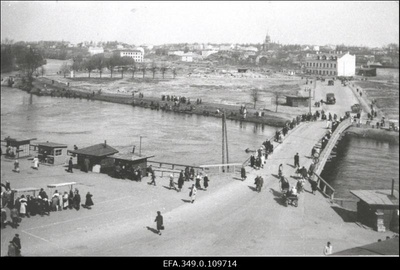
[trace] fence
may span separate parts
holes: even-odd
[[[317,186],[322,193],[327,197],[329,197],[332,201],[334,198],[335,189],[331,186],[321,177],[318,174],[314,173],[313,172],[314,179],[316,176],[317,180],[311,179],[317,182]]]
[[[209,170],[213,168],[218,168],[218,172],[236,172],[236,169],[242,167],[242,164],[240,163],[230,163],[228,164],[222,164],[204,165],[200,165],[200,167],[206,170]]]
[[[179,164],[166,162],[150,160],[148,160],[147,163],[152,164],[150,165],[156,164],[155,168],[161,170],[159,169],[168,170],[183,170],[187,167],[192,168],[199,170],[203,170],[204,168],[197,166],[183,164]]]

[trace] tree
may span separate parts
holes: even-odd
[[[113,56],[109,58],[104,61],[106,66],[108,70],[109,68],[111,75],[111,79],[113,76],[113,72],[115,67],[121,64],[121,59],[120,55],[116,54],[113,55]]]
[[[67,73],[71,71],[71,67],[72,66],[68,65],[65,61],[60,68],[61,73],[63,73],[65,79]]]
[[[100,77],[101,79],[102,75],[103,69],[104,68],[106,63],[105,62],[104,55],[102,54],[96,54],[91,57],[91,58],[93,61],[95,68],[99,71]]]
[[[177,69],[178,68],[174,67],[172,69],[173,78],[175,79],[177,75]]]
[[[135,72],[139,69],[138,68],[136,64],[136,62],[133,62],[131,66],[130,65],[130,69],[132,73],[132,78],[134,79]]]
[[[93,58],[88,58],[84,63],[83,65],[84,67],[88,72],[88,76],[90,79],[90,73],[96,68],[95,61],[94,63]]]
[[[141,70],[143,74],[143,78],[145,78],[145,74],[147,69],[147,67],[146,63],[143,62],[140,67],[140,71]]]
[[[254,109],[256,109],[256,104],[259,99],[260,95],[260,92],[258,88],[254,88],[252,89],[250,94],[251,94],[252,101],[254,102]]]
[[[276,106],[276,111],[274,112],[278,112],[278,107],[279,103],[280,93],[279,91],[276,91],[272,92]]]
[[[17,63],[22,71],[26,76],[28,79],[28,86],[32,86],[33,79],[33,75],[37,68],[41,66],[45,63],[45,60],[42,55],[35,50],[31,48],[26,49],[28,50],[22,50],[20,54],[17,55]]]
[[[162,63],[160,69],[160,70],[162,74],[163,80],[165,76],[165,74],[168,68],[166,64],[167,63]]]
[[[134,60],[130,57],[122,57],[119,64],[120,64],[121,72],[121,76],[123,79],[123,75],[126,70],[134,63]]]
[[[43,77],[46,72],[46,70],[44,66],[41,66],[39,69],[39,71],[42,77]]]
[[[150,70],[151,70],[153,75],[153,80],[155,78],[155,74],[158,68],[156,63],[154,60],[151,65]]]

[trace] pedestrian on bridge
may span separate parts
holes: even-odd
[[[209,179],[207,174],[206,173],[203,179],[204,183],[204,189],[207,190],[208,186]]]
[[[294,157],[294,166],[298,168],[300,167],[299,162],[299,155],[297,152],[296,155]]]
[[[157,215],[154,222],[156,222],[157,226],[157,231],[160,236],[161,236],[161,230],[165,229],[164,228],[163,221],[163,216],[162,216],[160,211],[157,211]]]
[[[176,190],[177,191],[178,191],[175,185],[174,180],[173,174],[170,174],[169,179],[170,177],[169,189],[173,189],[172,188]]]
[[[151,175],[151,177],[152,181],[148,184],[151,184],[149,185],[154,184],[154,186],[156,186],[156,182],[155,181],[156,177],[154,171],[153,171]]]
[[[246,171],[244,166],[242,166],[241,171],[241,177],[242,181],[246,179],[247,175],[246,177]]]
[[[280,178],[283,174],[283,164],[280,164],[278,168],[278,175]]]
[[[184,180],[185,182],[184,178],[184,174],[183,170],[181,170],[178,180],[178,191],[180,192],[182,188],[183,184],[184,186]]]
[[[196,189],[195,184],[192,184],[192,187],[190,192],[189,195],[191,198],[191,203],[195,203],[194,202],[196,198],[197,188]]]

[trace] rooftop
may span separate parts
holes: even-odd
[[[50,142],[40,142],[36,144],[39,146],[43,146],[53,148],[67,148],[67,145],[63,144],[56,143]]]
[[[119,159],[119,160],[136,161],[146,159],[154,157],[154,155],[149,156],[145,155],[140,156],[135,154],[129,153],[117,153],[113,155],[112,158]]]
[[[394,190],[393,195],[394,195],[392,198],[391,194],[391,190],[351,190],[350,193],[357,197],[361,200],[365,202],[370,205],[383,207],[381,206],[395,206],[399,207],[399,194],[397,190]]]
[[[98,144],[84,148],[76,150],[71,150],[70,152],[74,154],[86,155],[91,156],[103,157],[104,156],[112,155],[119,152],[119,151],[109,146],[104,143],[100,144]]]

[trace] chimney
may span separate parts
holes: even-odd
[[[106,139],[104,142],[104,148],[106,148]]]

